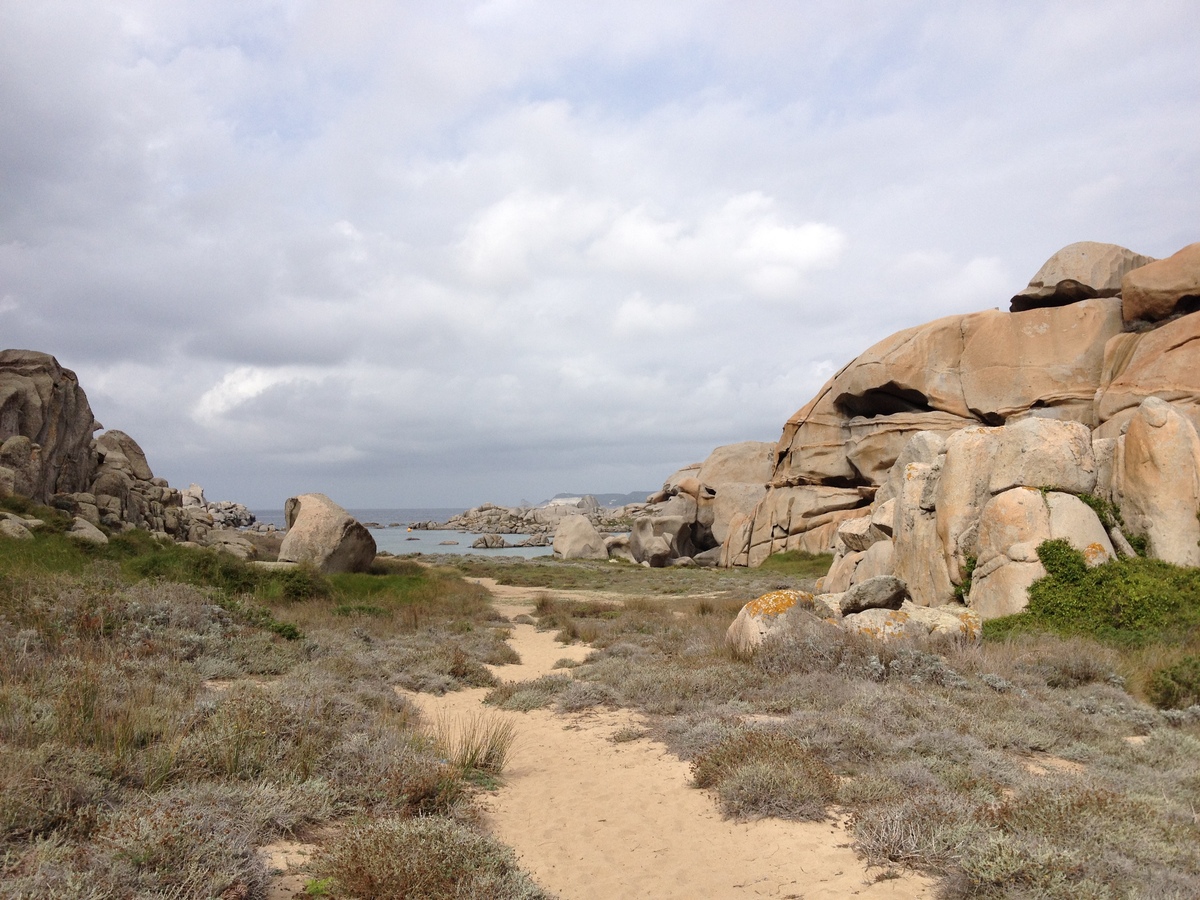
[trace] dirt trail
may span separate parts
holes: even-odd
[[[565,900],[628,898],[820,898],[916,898],[933,896],[929,881],[911,876],[875,882],[849,846],[850,836],[841,823],[794,823],[771,820],[736,824],[722,819],[710,795],[689,786],[689,766],[667,753],[665,746],[645,738],[614,744],[613,733],[637,725],[637,716],[624,710],[564,716],[539,709],[528,713],[495,713],[514,717],[520,731],[501,789],[481,798],[488,822],[496,837],[516,850],[522,863],[539,883]],[[523,663],[494,669],[503,680],[524,680],[548,673],[558,659],[586,657],[587,647],[565,647],[531,625],[515,623],[510,641]],[[430,717],[467,715],[478,711],[486,690],[470,690],[437,697],[415,696]],[[501,613],[511,618],[531,611],[539,589],[509,587],[477,579],[493,592]],[[553,591],[558,595],[613,598],[596,592]]]

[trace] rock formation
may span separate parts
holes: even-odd
[[[965,599],[984,619],[1024,609],[1027,586],[1044,573],[1035,549],[1045,539],[1065,537],[1095,565],[1130,547],[1128,536],[1144,536],[1150,555],[1181,564],[1200,565],[1200,437],[1200,316],[1191,314],[1200,304],[1200,243],[1159,262],[1110,244],[1074,243],[1053,256],[1013,300],[1011,313],[989,311],[944,318],[885,338],[849,363],[783,426],[766,494],[751,513],[732,520],[722,550],[722,565],[757,565],[770,554],[793,549],[836,554],[822,589],[835,594],[887,574],[903,581],[916,607],[951,606]],[[1105,528],[1095,510],[1113,503],[1125,526]]]
[[[367,571],[376,556],[375,542],[368,529],[351,516],[346,510],[321,493],[310,493],[289,498],[285,503],[284,513],[288,529],[279,552],[279,561],[308,564],[327,574]]]

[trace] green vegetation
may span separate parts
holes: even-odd
[[[758,571],[815,579],[822,577],[828,572],[833,560],[832,553],[814,554],[796,550],[773,554],[765,559]]]
[[[1023,613],[985,623],[985,636],[998,638],[1022,631],[1038,630],[1064,634],[1085,635],[1107,643],[1129,646],[1143,646],[1153,643],[1190,643],[1200,639],[1200,570],[1183,568],[1153,559],[1117,559],[1089,569],[1082,555],[1063,540],[1046,541],[1036,551],[1048,574],[1029,589],[1030,603]]]
[[[486,664],[516,661],[484,590],[451,572],[393,560],[371,575],[325,577],[309,569],[266,570],[215,553],[159,543],[140,531],[113,535],[107,547],[75,543],[50,526],[28,541],[0,540],[0,894],[24,898],[168,896],[261,897],[269,876],[254,847],[335,821],[348,842],[378,821],[442,823],[468,835],[473,785],[495,782],[505,763],[512,732],[484,721],[461,735],[430,726],[398,688],[440,692],[496,682]],[[519,874],[510,872],[498,897],[531,896]],[[323,874],[309,883],[313,896],[345,890]],[[54,510],[29,510],[48,522],[56,521]],[[370,615],[339,615],[344,608],[373,610]]]

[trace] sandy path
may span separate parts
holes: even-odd
[[[529,713],[502,713],[518,722],[519,734],[501,789],[480,799],[495,836],[513,848],[538,882],[565,900],[597,898],[802,898],[916,898],[933,896],[929,881],[911,876],[875,882],[848,845],[851,838],[840,823],[730,822],[722,819],[710,795],[689,786],[689,767],[648,738],[614,744],[610,737],[619,729],[638,723],[635,715],[625,710],[563,716],[538,709]],[[565,647],[531,625],[516,624],[510,641],[523,663],[493,670],[504,680],[524,680],[546,674],[561,657],[582,659],[589,650],[579,646]],[[468,715],[479,711],[485,689],[414,698],[431,717]],[[480,578],[494,593],[501,612],[508,617],[530,612],[539,589],[504,587]],[[577,596],[584,592],[556,591],[552,593]]]

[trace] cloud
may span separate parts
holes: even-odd
[[[0,5],[0,308],[8,344],[49,351],[78,373],[101,421],[132,433],[172,483],[204,482],[211,495],[275,503],[302,485],[360,505],[469,503],[576,490],[639,490],[728,440],[769,439],[835,368],[889,332],[946,314],[1003,305],[1057,248],[1079,239],[1109,240],[1161,257],[1197,239],[1200,99],[1195,53],[1200,26],[1189,3],[1019,1],[1001,6],[705,0],[594,4],[575,0],[452,0],[434,5],[363,2],[348,8],[254,0],[53,2]]]

